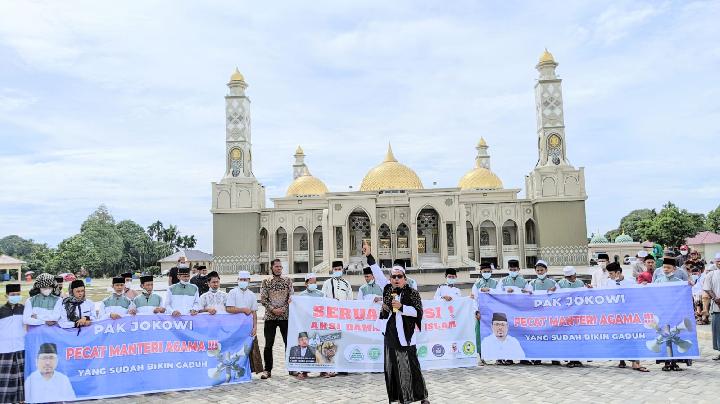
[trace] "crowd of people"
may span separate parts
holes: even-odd
[[[0,309],[0,326],[5,331],[0,337],[0,402],[23,402],[31,380],[24,380],[24,337],[27,325],[42,325],[81,329],[99,320],[163,313],[173,316],[206,314],[210,315],[223,314],[252,316],[251,336],[256,337],[258,303],[266,308],[263,326],[265,342],[262,356],[256,341],[251,356],[251,370],[264,379],[272,378],[273,367],[273,347],[278,329],[287,348],[288,314],[294,289],[292,280],[284,276],[281,261],[276,259],[271,262],[271,276],[261,281],[259,298],[249,289],[251,274],[245,270],[238,273],[237,286],[228,292],[220,290],[220,275],[214,271],[208,273],[205,267],[190,268],[185,257],[181,256],[176,266],[168,274],[168,288],[163,297],[154,291],[154,276],[140,275],[140,292],[131,289],[133,274],[125,273],[112,278],[112,293],[97,305],[86,297],[85,285],[82,280],[71,281],[66,293],[63,289],[63,278],[44,273],[37,277],[29,293],[30,297],[23,304],[19,284],[6,284],[7,301]],[[493,278],[493,266],[483,262],[480,267],[480,277],[472,286],[470,296],[464,296],[457,284],[457,271],[450,268],[445,271],[445,282],[437,287],[434,298],[449,301],[465,297],[475,298],[481,293],[551,293],[563,288],[619,288],[639,284],[671,282],[685,282],[691,285],[697,324],[712,324],[713,349],[720,349],[720,252],[708,266],[697,252],[683,247],[679,258],[668,254],[658,257],[645,251],[639,251],[632,266],[632,278],[624,276],[620,263],[610,261],[607,254],[599,254],[590,282],[579,279],[575,267],[563,267],[563,278],[556,280],[548,276],[548,263],[540,259],[535,266],[535,278],[528,280],[521,275],[518,260],[508,260],[508,275],[498,279]],[[391,267],[389,280],[371,254],[368,246],[362,248],[368,265],[363,271],[365,283],[360,286],[355,297],[351,283],[346,277],[343,261],[333,261],[329,278],[318,289],[317,276],[311,273],[305,275],[305,289],[298,295],[339,300],[369,300],[382,305],[381,318],[386,321],[383,331],[385,343],[385,375],[388,397],[391,402],[428,402],[428,394],[417,357],[415,331],[421,326],[423,309],[416,281],[407,276],[404,266],[397,262]],[[488,349],[480,340],[480,311],[476,315],[477,350]],[[664,361],[662,371],[681,370],[676,360]],[[640,372],[650,371],[636,360],[631,360],[631,368]],[[307,372],[289,372],[300,381],[310,376]],[[492,325],[502,327],[503,318],[493,316]],[[496,360],[497,365],[514,365],[511,359]],[[49,379],[37,377],[31,383],[51,383]],[[580,361],[569,361],[567,367],[584,366]],[[58,353],[49,348],[42,354],[49,357]],[[322,372],[321,377],[336,377],[334,372]],[[541,362],[521,360],[520,364],[533,365]],[[658,268],[655,262],[659,257],[663,264]],[[621,361],[618,367],[627,367],[626,361]]]

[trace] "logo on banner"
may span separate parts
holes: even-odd
[[[419,358],[424,358],[426,357],[428,353],[428,349],[426,345],[422,345],[418,348],[417,353]]]
[[[367,354],[369,359],[374,361],[379,359],[381,355],[381,351],[379,348],[375,347],[369,349]]]
[[[457,343],[455,342],[454,341],[451,345],[451,350],[453,354],[454,354],[458,352]]]
[[[346,359],[350,362],[359,362],[364,360],[365,356],[361,350],[357,345],[352,345],[345,350],[345,355]]]
[[[463,353],[466,355],[473,355],[475,352],[475,345],[474,343],[470,341],[466,341],[463,345]]]
[[[445,348],[440,344],[435,344],[432,349],[432,353],[437,357],[441,357],[444,356],[445,352]]]

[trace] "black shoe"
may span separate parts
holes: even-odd
[[[531,365],[531,362],[527,360],[520,360],[519,364],[520,363],[522,365]]]
[[[551,361],[551,364],[555,366],[559,366],[561,365],[560,361]]]
[[[271,372],[269,371],[264,371],[261,375],[260,379],[267,379],[271,378]]]

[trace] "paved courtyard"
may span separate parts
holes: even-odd
[[[617,362],[586,362],[585,367],[571,369],[551,365],[531,366],[504,366],[488,365],[480,367],[429,371],[424,372],[432,403],[465,403],[501,400],[509,402],[584,402],[589,401],[606,403],[643,402],[651,403],[670,402],[717,403],[720,396],[720,361],[710,360],[718,353],[711,349],[709,326],[700,326],[698,331],[702,358],[693,362],[693,366],[681,372],[664,372],[654,362],[643,362],[652,372],[646,373],[617,368]],[[275,347],[275,369],[269,381],[260,380],[256,374],[249,383],[182,392],[162,393],[103,400],[112,403],[142,403],[171,402],[175,404],[204,402],[229,403],[375,403],[386,402],[383,374],[352,374],[329,379],[313,377],[302,382],[290,377],[284,369],[282,341],[278,335]],[[265,343],[260,335],[262,347]]]

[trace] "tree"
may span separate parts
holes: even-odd
[[[123,220],[116,225],[118,232],[123,242],[123,254],[121,259],[120,266],[125,270],[137,270],[143,268],[147,263],[147,256],[149,251],[152,247],[152,240],[143,227],[131,220]]]
[[[17,235],[10,235],[0,239],[0,253],[8,255],[15,257],[28,257],[33,251],[33,241],[30,239],[27,240]]]
[[[157,241],[161,241],[164,228],[164,227],[162,222],[158,220],[150,225],[147,229],[147,232],[150,237]]]
[[[685,210],[681,210],[671,202],[668,202],[652,221],[645,219],[640,223],[648,227],[643,230],[643,238],[655,241],[662,245],[672,247],[676,247],[685,243],[686,238],[695,235],[695,218]]]
[[[717,233],[720,232],[720,204],[719,206],[713,210],[709,212],[706,218],[706,226],[707,230]]]
[[[194,235],[189,235],[187,236],[178,236],[176,242],[176,246],[180,248],[194,248],[197,242],[196,239]]]
[[[644,239],[642,234],[646,227],[657,215],[656,211],[653,209],[638,209],[632,211],[621,219],[619,228],[623,232],[631,237],[635,240],[640,240]]]

